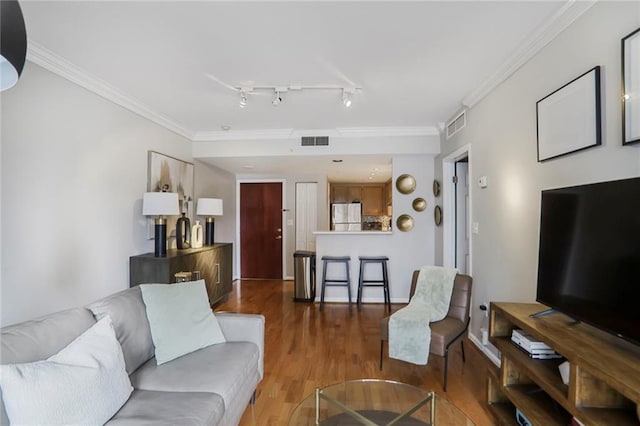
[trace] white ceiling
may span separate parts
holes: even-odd
[[[388,127],[434,127],[450,119],[462,106],[463,100],[487,82],[524,44],[566,6],[566,1],[469,1],[309,2],[123,1],[111,2],[89,1],[22,1],[30,43],[92,76],[187,137],[195,138],[224,139],[225,135],[253,131]],[[280,107],[271,106],[272,94],[250,95],[248,107],[240,109],[238,93],[226,86],[289,86],[295,84],[353,86],[362,87],[349,109],[340,104],[340,91],[299,91],[285,93]],[[228,162],[228,171],[245,172],[246,158]],[[259,165],[273,171],[282,166],[278,160]],[[362,158],[368,171],[373,164]]]

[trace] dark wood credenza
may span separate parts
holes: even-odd
[[[130,287],[145,283],[175,283],[175,273],[182,272],[190,272],[199,271],[201,278],[205,280],[208,295],[210,304],[213,305],[225,298],[232,289],[232,243],[217,243],[212,246],[207,246],[195,249],[185,249],[181,250],[173,249],[167,250],[167,257],[155,257],[153,253],[148,253],[130,257]]]

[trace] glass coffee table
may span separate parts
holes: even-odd
[[[474,426],[473,422],[460,410],[441,396],[407,384],[387,380],[363,379],[345,382],[318,389],[302,401],[294,410],[289,420],[289,426],[318,425],[355,425],[380,426],[384,425],[421,426]]]

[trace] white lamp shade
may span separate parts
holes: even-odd
[[[197,202],[197,210],[196,214],[202,216],[223,216],[223,199],[207,198],[200,198]]]
[[[143,209],[142,214],[146,216],[164,216],[179,215],[179,208],[178,195],[177,193],[163,192],[148,192],[143,194]]]

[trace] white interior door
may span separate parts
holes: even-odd
[[[296,223],[295,232],[296,250],[306,250],[315,251],[316,248],[314,232],[318,230],[317,217],[317,182],[311,182],[305,183],[299,182],[296,185],[296,204],[295,211]]]
[[[469,270],[469,221],[468,219],[469,205],[468,163],[466,158],[462,161],[455,162],[455,176],[454,180],[455,192],[455,229],[456,239],[455,237],[456,252],[455,265],[459,272],[463,274],[467,274]]]

